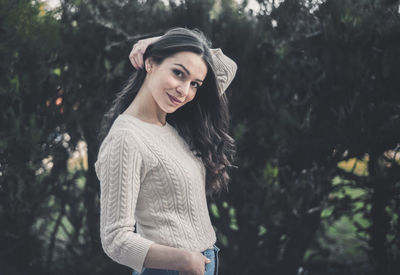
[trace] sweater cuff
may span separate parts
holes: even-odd
[[[125,251],[121,251],[121,260],[136,271],[140,273],[142,273],[144,268],[143,265],[150,246],[155,242],[144,238],[138,238],[134,243],[132,246],[128,245],[124,247]]]

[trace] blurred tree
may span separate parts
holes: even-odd
[[[232,101],[236,137],[239,143],[240,170],[233,176],[234,180],[227,198],[228,206],[221,204],[217,206],[223,216],[217,227],[225,233],[223,237],[229,245],[229,263],[241,258],[241,266],[231,265],[227,274],[237,272],[241,274],[295,274],[303,262],[304,254],[314,238],[320,224],[322,211],[330,206],[334,208],[330,222],[346,214],[353,215],[362,210],[349,208],[355,201],[346,196],[337,200],[333,194],[338,190],[344,191],[349,186],[358,186],[371,191],[371,196],[365,196],[363,212],[373,225],[366,231],[368,237],[367,241],[372,250],[371,257],[379,274],[394,274],[400,269],[396,263],[398,257],[398,219],[399,183],[397,151],[399,122],[397,112],[399,107],[398,84],[395,79],[399,63],[397,59],[399,17],[397,0],[387,3],[373,3],[362,1],[326,1],[322,4],[309,1],[281,1],[280,5],[271,1],[259,1],[262,7],[255,23],[255,32],[250,28],[240,34],[241,28],[224,16],[224,24],[234,27],[237,40],[230,41],[227,47],[233,49],[233,55],[239,62],[239,77],[234,83]],[[358,178],[345,172],[337,166],[341,161],[361,157],[379,150],[374,160],[370,158],[370,167],[379,167],[378,171],[387,171],[380,177]],[[334,187],[332,183],[338,175],[350,180]],[[233,209],[237,224],[228,223]],[[372,195],[376,187],[382,190],[376,195]],[[376,181],[374,189],[369,183]],[[248,252],[255,250],[255,255]]]
[[[99,184],[93,166],[98,148],[97,136],[101,117],[133,69],[127,57],[134,42],[143,37],[158,35],[173,26],[198,27],[210,37],[215,47],[220,47],[239,64],[238,75],[227,93],[231,104],[233,134],[238,144],[238,170],[233,171],[230,192],[210,202],[210,213],[217,232],[221,263],[221,274],[298,274],[305,267],[310,275],[322,263],[325,269],[330,262],[329,251],[319,243],[334,222],[344,216],[353,217],[361,212],[370,224],[359,226],[359,236],[369,249],[371,262],[367,269],[386,274],[398,272],[400,192],[399,173],[399,100],[397,75],[399,71],[399,1],[328,0],[324,1],[293,0],[279,1],[259,0],[260,10],[247,11],[246,2],[240,4],[233,0],[140,1],[100,0],[63,0],[59,9],[47,14],[37,1],[20,0],[12,2],[0,0],[0,53],[3,61],[0,66],[1,123],[0,150],[0,243],[0,264],[6,274],[88,274],[121,274],[130,272],[127,268],[113,262],[103,253],[99,237]],[[353,169],[342,169],[341,162],[356,159],[367,159],[367,174],[359,174]],[[77,165],[70,165],[70,157],[82,140],[86,142],[88,158]],[[360,188],[364,195],[354,198],[348,195],[349,188]],[[353,268],[355,274],[362,272]]]
[[[399,269],[398,261],[400,246],[395,236],[399,236],[398,205],[400,190],[400,170],[398,153],[399,149],[400,120],[398,114],[400,103],[399,86],[396,72],[400,70],[399,61],[400,34],[399,30],[400,16],[398,10],[400,1],[373,2],[335,1],[327,1],[316,14],[326,30],[321,46],[311,46],[323,64],[326,81],[322,87],[326,94],[318,98],[320,109],[330,117],[329,125],[335,131],[332,135],[335,139],[334,160],[360,159],[368,155],[368,174],[360,176],[351,171],[345,172],[338,168],[336,173],[346,180],[342,185],[334,187],[339,189],[348,186],[364,188],[365,192],[363,214],[372,223],[366,228],[358,224],[361,232],[366,233],[368,243],[371,249],[369,254],[377,274],[396,274]],[[349,211],[340,207],[348,197],[338,204],[338,212]]]
[[[44,12],[41,5],[36,1],[10,1],[0,0],[0,54],[1,58],[0,69],[0,101],[1,111],[0,158],[0,258],[1,274],[20,274],[30,270],[34,273],[39,273],[46,253],[43,230],[47,225],[52,224],[52,219],[49,215],[54,213],[48,206],[50,200],[61,187],[61,179],[66,175],[65,162],[68,156],[67,151],[62,145],[62,136],[57,133],[56,124],[52,118],[53,113],[62,111],[58,105],[56,81],[58,72],[52,65],[56,56],[56,49],[59,40],[58,23],[51,15]]]

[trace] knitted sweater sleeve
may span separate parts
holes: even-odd
[[[218,84],[218,89],[220,94],[222,95],[226,90],[234,78],[237,70],[237,64],[230,58],[225,55],[220,48],[215,48],[217,49],[211,49],[211,52],[214,65],[216,71],[216,75]]]
[[[134,217],[142,174],[143,163],[143,159],[139,150],[139,146],[130,132],[126,131],[117,131],[112,134],[107,142],[100,147],[98,158],[95,164],[95,169],[101,185],[100,206],[100,230],[101,242],[104,252],[113,260],[123,265],[128,266],[141,273],[143,270],[143,264],[147,253],[153,241],[144,238],[139,234],[134,232],[135,221]]]

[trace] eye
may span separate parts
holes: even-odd
[[[173,72],[176,76],[181,77],[185,76],[184,75],[182,71],[175,69],[174,68]]]
[[[198,89],[200,86],[201,85],[197,82],[192,82],[191,84],[194,88]]]

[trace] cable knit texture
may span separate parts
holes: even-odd
[[[216,73],[218,88],[220,95],[222,95],[230,84],[235,76],[237,69],[237,64],[231,59],[227,56],[223,54],[222,50],[219,48],[215,49],[211,49],[212,57]]]
[[[110,258],[139,272],[143,272],[143,262],[152,243],[156,243],[200,252],[212,247],[216,240],[215,232],[210,220],[205,193],[205,168],[201,160],[191,152],[186,142],[179,135],[175,128],[167,122],[163,127],[145,122],[131,115],[121,114],[114,122],[109,132],[100,147],[95,169],[101,185],[101,199],[100,232],[102,245],[105,252]],[[133,232],[136,223],[137,233]]]
[[[103,249],[108,256],[115,261],[142,273],[144,268],[143,264],[150,246],[154,243],[201,252],[208,248],[212,248],[216,240],[215,232],[210,220],[206,199],[205,184],[206,170],[201,160],[192,153],[184,139],[180,137],[175,128],[167,122],[163,127],[145,122],[131,115],[121,114],[114,122],[108,134],[101,144],[95,164],[95,170],[101,186],[100,203],[100,235]],[[213,62],[216,70],[219,93],[223,94],[236,74],[237,66],[235,62],[223,54],[221,49],[212,49]],[[136,224],[136,233],[133,231]]]

